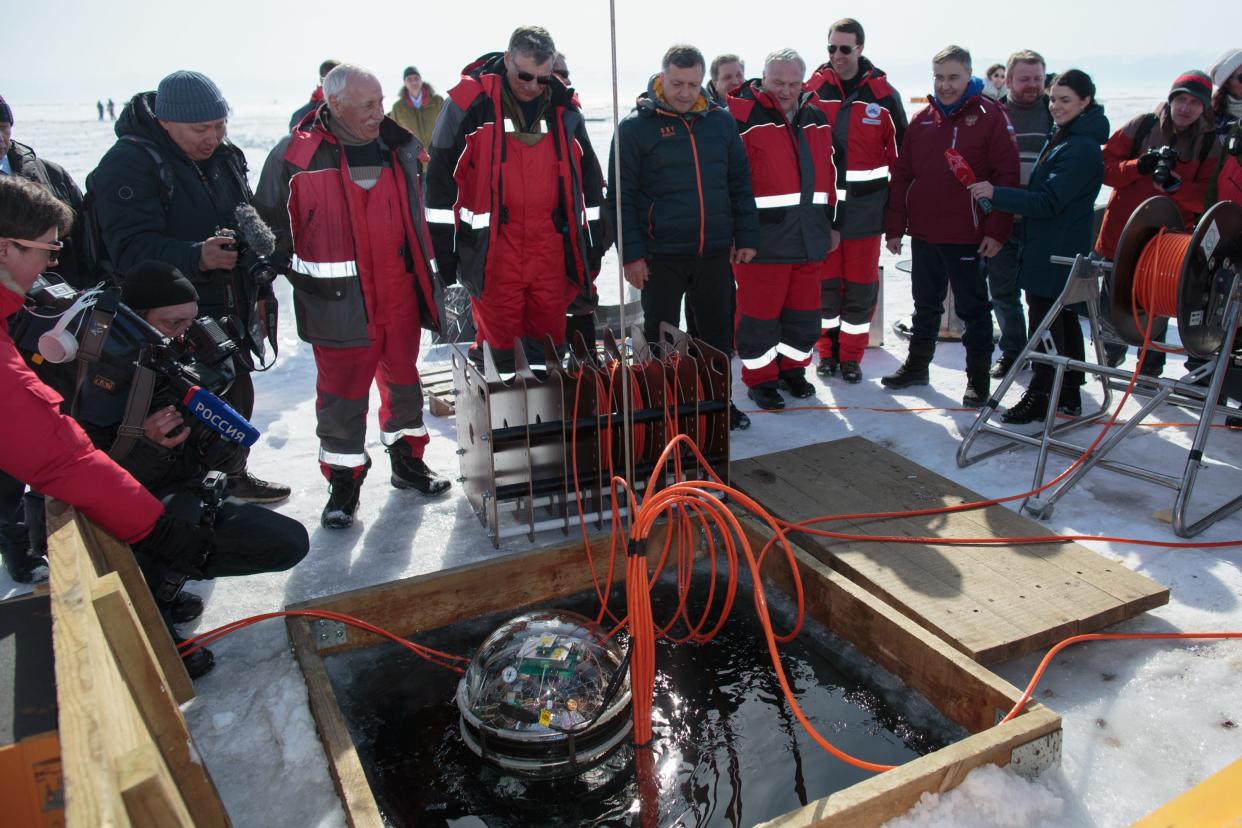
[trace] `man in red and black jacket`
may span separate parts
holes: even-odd
[[[427,174],[427,213],[440,277],[447,285],[459,280],[471,294],[478,346],[489,345],[502,376],[513,373],[515,339],[535,365],[544,362],[543,338],[564,345],[567,307],[599,271],[600,261],[609,243],[600,214],[603,178],[574,95],[553,71],[556,46],[547,30],[534,26],[515,29],[506,52],[486,54],[465,68],[436,122]]]
[[[911,288],[914,302],[913,327],[907,360],[895,373],[881,378],[884,386],[896,389],[929,383],[929,365],[933,357],[948,287],[952,287],[956,310],[964,324],[967,384],[962,405],[977,407],[988,401],[993,335],[986,277],[986,260],[995,255],[1012,232],[1012,215],[998,211],[983,212],[946,158],[947,149],[960,154],[977,179],[1017,187],[1020,180],[1019,154],[1012,128],[1002,106],[982,96],[983,80],[972,76],[970,52],[951,45],[932,58],[935,91],[928,105],[916,114],[905,133],[897,163],[893,167],[885,224],[886,245],[891,252],[900,253],[902,235],[912,236]]]
[[[1188,229],[1204,211],[1204,199],[1220,165],[1221,142],[1215,131],[1211,106],[1212,81],[1204,72],[1188,70],[1175,80],[1167,98],[1152,112],[1134,117],[1113,134],[1103,149],[1105,185],[1113,187],[1094,249],[1107,259],[1113,259],[1124,225],[1141,203],[1154,196],[1167,195],[1177,204]],[[1140,367],[1142,373],[1154,376],[1161,375],[1165,362],[1165,352],[1150,349]],[[1106,347],[1109,364],[1120,364],[1127,349],[1121,343],[1107,342]],[[1159,170],[1159,151],[1164,148],[1171,150],[1174,157],[1166,179]],[[1153,329],[1153,337],[1163,341],[1164,323]]]
[[[827,379],[839,370],[843,379],[853,384],[862,381],[860,364],[869,339],[870,324],[878,296],[880,241],[888,195],[889,174],[907,125],[899,94],[889,83],[885,74],[862,56],[865,38],[863,27],[855,19],[845,18],[830,26],[828,49],[831,59],[817,70],[807,85],[816,92],[832,126],[839,198],[836,226],[841,234],[841,244],[826,258],[822,288],[822,333],[817,344],[821,362],[816,372]]]
[[[831,127],[813,92],[804,90],[805,64],[797,52],[787,48],[767,55],[761,80],[748,81],[729,99],[729,113],[735,117],[750,164],[752,189],[759,218],[760,239],[756,255],[750,262],[733,265],[738,287],[736,345],[749,397],[764,409],[783,409],[785,404],[777,388],[784,388],[796,399],[814,395],[814,387],[804,377],[819,331],[820,282],[824,258],[838,243],[832,222],[836,198]]]
[[[381,440],[390,455],[393,487],[435,495],[449,489],[449,482],[430,469],[422,459],[429,436],[422,419],[423,401],[417,366],[420,327],[439,329],[432,289],[431,242],[425,226],[420,169],[426,154],[417,138],[384,115],[381,84],[373,74],[356,65],[341,64],[324,79],[325,103],[272,149],[265,164],[254,203],[278,237],[274,260],[293,286],[298,334],[313,347],[317,373],[316,417],[321,471],[329,481],[330,495],[320,519],[325,529],[350,527],[370,461],[364,446],[371,382],[379,381]]]

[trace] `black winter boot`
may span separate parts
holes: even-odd
[[[329,499],[321,515],[321,524],[324,528],[341,529],[351,527],[359,500],[361,488],[371,464],[369,457],[365,466],[359,469],[334,467],[330,467],[329,480]]]
[[[410,445],[406,440],[400,438],[397,442],[387,448],[392,468],[391,484],[397,489],[407,489],[412,488],[426,495],[437,495],[449,489],[451,485],[450,481],[429,468],[422,459],[413,457]]]
[[[1002,422],[1009,425],[1023,425],[1035,422],[1044,422],[1048,413],[1049,393],[1028,388],[1022,397],[1016,405],[1006,410],[1002,417]]]
[[[980,374],[967,374],[967,387],[963,396],[962,402],[965,407],[979,408],[986,404],[990,393],[990,372],[984,372]]]
[[[968,352],[966,361],[967,387],[963,397],[963,405],[969,407],[980,408],[987,402],[990,392],[990,386],[991,374],[990,369],[991,353],[976,352],[972,353]]]
[[[906,361],[892,374],[881,377],[881,383],[886,387],[896,389],[917,385],[929,385],[929,374],[928,367],[933,356],[935,347],[934,343],[929,344],[919,343],[911,343]]]
[[[204,610],[204,603],[200,595],[181,589],[171,601],[162,601],[157,597],[156,602],[159,609],[171,623],[188,623],[200,617]]]

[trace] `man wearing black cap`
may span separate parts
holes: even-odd
[[[403,87],[397,95],[389,116],[399,124],[414,134],[425,147],[430,147],[435,123],[444,104],[443,97],[435,93],[430,84],[424,82],[418,69],[414,66],[407,66],[403,73]]]
[[[333,59],[327,59],[319,65],[319,81],[308,102],[296,110],[291,117],[289,125],[290,131],[297,127],[309,114],[317,110],[324,100],[322,86],[323,80],[336,66],[340,65],[340,61]]]
[[[216,84],[200,73],[182,70],[164,77],[156,92],[137,93],[124,108],[115,128],[118,140],[86,180],[105,257],[115,275],[131,272],[140,261],[157,260],[177,268],[195,285],[203,313],[219,321],[230,337],[243,346],[243,360],[249,368],[247,349],[262,356],[262,323],[266,304],[275,301],[269,282],[258,286],[239,257],[236,240],[217,229],[238,226],[235,210],[251,201],[244,154],[226,139],[228,105]],[[266,503],[282,500],[291,493],[288,487],[263,481],[244,471],[230,478],[229,493],[246,501]],[[246,418],[253,412],[254,391],[248,370],[241,370],[226,400]]]
[[[1203,210],[1206,193],[1218,167],[1221,147],[1211,115],[1212,80],[1204,73],[1192,70],[1181,74],[1174,82],[1167,98],[1152,112],[1135,117],[1113,134],[1103,149],[1105,184],[1113,188],[1095,248],[1104,258],[1113,259],[1124,225],[1141,203],[1156,195],[1168,195],[1178,205],[1187,228],[1192,227]],[[1157,377],[1163,370],[1165,353],[1153,349],[1149,351],[1141,368],[1143,373]],[[1107,346],[1110,364],[1118,364],[1124,359],[1125,345],[1110,342]],[[1163,148],[1171,149],[1175,157],[1169,178],[1164,176],[1159,151]],[[1162,326],[1152,334],[1163,340]]]

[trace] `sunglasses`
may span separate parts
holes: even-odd
[[[838,51],[847,56],[851,55],[857,47],[849,45],[829,45],[827,47],[829,54],[836,54]]]
[[[523,82],[536,82],[540,85],[547,85],[552,81],[553,74],[538,76],[522,70],[517,70],[516,74],[519,80]]]
[[[31,249],[39,249],[47,252],[47,259],[50,264],[56,264],[60,253],[63,249],[63,242],[59,241],[51,242],[42,242],[20,239],[8,238],[7,240],[20,247]]]

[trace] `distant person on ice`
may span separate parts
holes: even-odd
[[[291,131],[295,128],[310,114],[316,111],[323,102],[322,84],[326,75],[339,65],[340,61],[333,59],[328,59],[319,64],[318,76],[319,80],[307,103],[300,107],[292,114],[289,125]]]
[[[553,69],[557,49],[548,30],[530,25],[513,31],[506,52],[485,54],[464,68],[460,82],[452,89],[436,126],[427,173],[427,208],[440,278],[446,286],[460,280],[472,297],[473,316],[478,329],[477,346],[487,343],[503,376],[515,371],[515,347],[521,347],[533,367],[543,365],[545,337],[561,348],[565,343],[567,309],[600,270],[600,261],[610,242],[601,214],[603,177],[577,101]]]
[[[902,235],[912,236],[911,290],[914,302],[913,327],[907,358],[897,371],[880,379],[884,386],[894,389],[927,384],[948,288],[952,287],[957,312],[965,326],[962,341],[966,351],[966,389],[961,401],[964,406],[981,407],[989,397],[993,334],[986,278],[986,261],[996,254],[1011,233],[1012,215],[996,209],[986,215],[947,161],[946,150],[953,149],[967,162],[976,179],[1007,187],[1019,184],[1019,154],[1004,108],[982,95],[983,80],[971,75],[971,53],[957,45],[942,49],[932,60],[934,91],[929,104],[910,120],[892,176],[885,225],[886,244],[891,253],[900,253]]]
[[[381,440],[391,460],[391,485],[433,496],[445,492],[451,483],[427,466],[422,457],[430,438],[423,422],[423,397],[417,366],[420,326],[436,330],[439,324],[432,289],[431,245],[425,225],[420,166],[427,156],[418,139],[384,115],[381,84],[371,72],[359,66],[342,63],[324,78],[325,103],[270,151],[254,203],[278,236],[275,259],[293,287],[298,334],[313,347],[316,370],[316,415],[320,468],[329,484],[329,497],[320,517],[324,528],[341,529],[351,526],[371,461],[365,449],[370,387],[379,382]]]
[[[104,113],[105,109],[102,100],[97,100],[98,121],[104,121]]]
[[[435,92],[431,85],[423,81],[421,74],[416,66],[407,66],[403,74],[403,85],[397,96],[389,113],[389,117],[414,134],[424,147],[430,147],[434,128],[438,117],[444,105],[444,98]]]
[[[110,120],[115,120],[115,105],[113,100],[109,98],[107,102],[107,113]]]
[[[759,220],[751,187],[749,162],[735,122],[728,112],[710,100],[702,86],[707,71],[702,53],[693,46],[681,44],[669,48],[662,59],[661,72],[653,76],[633,111],[619,123],[609,162],[609,220],[614,219],[616,199],[620,199],[625,279],[641,292],[645,338],[657,346],[661,322],[678,325],[683,297],[688,297],[700,339],[729,357],[733,351],[734,283],[732,265],[752,261],[760,241]],[[747,429],[751,420],[731,404],[730,423],[732,429]],[[620,158],[621,181],[615,181],[614,158]]]
[[[118,139],[88,178],[88,187],[104,248],[101,258],[108,262],[123,288],[125,274],[145,260],[159,260],[173,266],[195,285],[203,313],[219,322],[231,339],[243,346],[243,366],[254,367],[250,355],[262,354],[268,304],[276,301],[270,283],[259,285],[239,257],[236,239],[216,230],[237,227],[236,208],[250,203],[251,197],[243,151],[227,140],[228,105],[216,83],[198,72],[180,70],[162,78],[156,91],[137,93],[125,107],[115,127]],[[256,503],[274,503],[289,497],[290,487],[265,481],[244,470],[230,476],[229,495]],[[250,370],[241,370],[225,399],[247,419],[254,413],[254,389]]]

